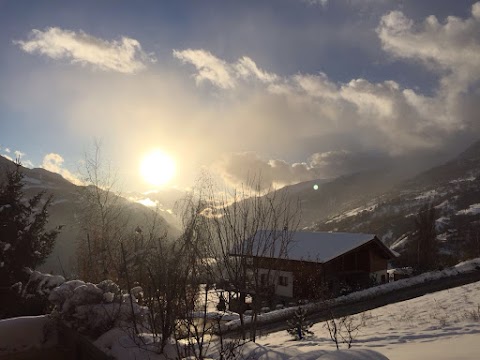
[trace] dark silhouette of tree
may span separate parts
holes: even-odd
[[[23,190],[24,186],[23,180],[24,176],[20,162],[16,160],[14,170],[6,171],[6,179],[0,186],[0,287],[9,287],[22,279],[24,267],[35,268],[42,264],[52,251],[59,231],[58,229],[45,230],[49,218],[48,211],[52,201],[52,196],[45,197],[45,191],[41,192],[29,199],[25,198]]]
[[[434,269],[438,266],[438,254],[439,248],[438,244],[435,224],[436,218],[436,210],[432,203],[422,207],[419,211],[414,220],[415,228],[408,250],[409,262],[418,272],[422,272]]]

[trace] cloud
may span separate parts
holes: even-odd
[[[402,85],[399,81],[375,81],[359,75],[340,81],[326,73],[298,72],[287,74],[276,73],[256,62],[253,56],[225,58],[206,49],[179,49],[172,52],[177,62],[167,62],[134,76],[117,76],[105,78],[94,72],[71,71],[68,78],[50,68],[16,75],[15,80],[1,85],[9,98],[15,98],[15,110],[28,111],[32,119],[44,108],[52,109],[45,118],[53,125],[66,126],[77,138],[88,139],[95,136],[111,139],[116,149],[111,153],[122,167],[122,173],[134,177],[137,172],[137,152],[146,152],[150,148],[162,146],[179,160],[179,178],[187,178],[187,184],[195,175],[186,176],[188,172],[212,162],[227,181],[237,185],[260,171],[265,187],[337,175],[360,170],[377,160],[444,149],[455,141],[459,150],[480,134],[478,119],[479,83],[469,81],[478,75],[468,59],[442,53],[433,59],[413,47],[422,47],[424,37],[436,35],[427,29],[424,21],[411,20],[401,13],[388,13],[370,27],[379,38],[383,54],[399,62],[408,62],[438,77],[440,85],[428,94],[415,87]],[[436,51],[449,53],[453,47],[474,59],[479,39],[476,25],[480,6],[476,5],[467,19],[440,19]],[[450,29],[456,27],[462,29],[463,49],[457,48]],[[44,91],[46,82],[50,85],[48,94]],[[442,81],[449,78],[468,81]],[[472,78],[461,74],[472,72]]]
[[[282,160],[265,160],[261,158],[253,152],[225,154],[222,159],[214,164],[214,168],[224,179],[228,183],[234,187],[242,184],[247,185],[253,181],[255,185],[259,185],[262,191],[272,187],[276,187],[290,184],[296,182],[305,181],[317,178],[319,176],[304,163],[289,164]]]
[[[421,23],[416,24],[399,11],[392,11],[383,16],[376,30],[382,44],[383,49],[396,58],[422,62],[432,69],[439,72],[442,76],[441,82],[443,89],[453,95],[466,91],[469,85],[477,82],[480,78],[480,1],[472,5],[471,16],[466,19],[450,16],[442,23],[433,15],[429,16]]]
[[[173,56],[185,63],[189,63],[195,66],[197,72],[195,76],[197,84],[207,81],[216,86],[223,89],[231,89],[235,88],[240,80],[246,80],[250,79],[257,80],[264,83],[270,83],[277,79],[276,75],[266,72],[260,69],[253,60],[245,56],[241,58],[236,62],[230,64],[223,60],[218,58],[208,51],[200,49],[187,49],[185,50],[173,50]]]
[[[261,190],[265,190],[271,188],[275,188],[300,182],[318,179],[328,179],[364,170],[371,169],[387,164],[388,157],[359,152],[353,152],[345,150],[338,150],[319,153],[314,153],[308,158],[306,162],[290,164],[283,160],[274,159],[266,160],[259,157],[256,153],[252,152],[231,153],[223,156],[221,160],[215,163],[214,168],[224,179],[227,183],[233,187],[237,187],[241,185],[248,185],[253,180],[255,185],[260,185]]]
[[[120,40],[115,40],[109,41],[94,37],[82,31],[76,32],[55,27],[50,27],[43,31],[35,29],[31,31],[27,40],[23,40],[13,41],[23,50],[28,53],[37,53],[51,58],[57,60],[69,60],[73,64],[78,63],[82,65],[89,65],[96,69],[107,71],[114,71],[122,73],[135,73],[145,69],[147,61],[154,61],[154,58],[146,54],[142,49],[140,44],[137,40],[123,36]]]
[[[423,94],[416,89],[405,87],[392,80],[373,82],[363,78],[355,78],[344,83],[334,81],[325,73],[282,76],[260,69],[250,57],[231,62],[219,58],[205,50],[175,51],[174,56],[184,62],[193,64],[196,70],[194,74],[197,83],[208,82],[231,95],[227,117],[235,124],[235,135],[242,139],[243,149],[278,153],[303,154],[296,165],[280,160],[266,160],[252,152],[231,153],[215,165],[229,183],[241,183],[256,173],[260,174],[265,187],[314,179],[320,177],[331,177],[365,169],[373,162],[443,148],[455,138],[460,139],[470,132],[479,133],[479,126],[474,124],[478,109],[480,68],[480,3],[475,3],[468,19],[449,17],[442,23],[431,16],[417,23],[398,11],[389,12],[381,18],[376,31],[386,54],[396,59],[416,62],[439,77],[439,85],[432,94]],[[240,99],[238,103],[231,99]]]
[[[58,154],[54,153],[48,153],[44,158],[41,167],[49,171],[60,174],[66,179],[71,182],[78,185],[82,182],[72,173],[68,170],[62,167],[64,160],[62,156]]]
[[[343,175],[375,168],[384,165],[388,162],[388,157],[362,152],[355,152],[344,150],[338,150],[312,154],[309,160],[309,166],[322,176],[322,178],[334,178]]]
[[[328,0],[301,0],[302,2],[307,4],[310,5],[317,6],[326,7],[328,3]]]
[[[34,166],[31,160],[25,158],[26,154],[26,153],[23,152],[18,150],[13,151],[15,155],[15,159],[19,159],[21,163],[21,165],[26,167],[29,168],[33,168]],[[9,150],[8,148],[5,150]],[[9,151],[8,151],[9,153],[11,152]]]
[[[25,156],[26,155],[25,153],[18,150],[15,150],[14,153],[16,158],[21,158]]]
[[[14,158],[10,155],[12,155],[12,150],[7,147],[3,147],[5,148],[0,147],[1,155],[2,156],[11,161],[14,162],[18,159],[19,160],[20,160],[21,165],[28,168],[33,168],[33,164],[31,160],[27,159],[25,159],[26,153],[23,152],[18,150],[13,151],[14,157]]]

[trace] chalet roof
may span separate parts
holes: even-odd
[[[331,232],[315,232],[297,231],[291,233],[292,241],[287,250],[286,259],[325,263],[339,256],[357,248],[371,241],[375,241],[390,258],[396,257],[374,234],[353,233]],[[255,235],[255,239],[264,239],[273,233],[269,230],[261,230]],[[264,257],[271,257],[275,258],[280,257],[280,248],[278,245],[273,253],[271,250],[268,256],[265,252]],[[280,234],[281,232],[277,231],[272,234]]]

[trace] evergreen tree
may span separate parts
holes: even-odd
[[[421,208],[415,219],[415,228],[411,242],[410,242],[408,251],[409,255],[409,262],[418,272],[422,272],[432,270],[438,265],[438,254],[439,248],[437,238],[435,222],[436,222],[436,210],[432,203]]]
[[[293,318],[287,321],[288,327],[287,332],[294,337],[295,340],[300,340],[306,337],[314,335],[310,329],[313,324],[306,320],[306,311],[302,307],[298,307],[294,314]]]
[[[17,159],[14,170],[6,171],[6,180],[0,186],[0,287],[6,288],[21,280],[24,267],[35,268],[43,263],[47,257],[52,251],[59,231],[56,229],[45,231],[48,220],[48,209],[52,201],[52,196],[44,198],[45,192],[41,192],[26,200],[23,191],[24,185],[23,181],[24,175],[21,170],[21,165]]]

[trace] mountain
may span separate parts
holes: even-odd
[[[315,230],[330,231],[364,232],[377,234],[383,241],[394,249],[401,250],[413,229],[415,216],[423,206],[431,203],[437,210],[436,228],[439,240],[443,242],[443,249],[447,252],[458,252],[464,246],[467,241],[480,236],[480,140],[453,159],[439,166],[434,167],[398,184],[388,191],[366,200],[327,218],[321,219],[311,228]]]
[[[186,192],[175,188],[168,188],[164,189],[160,189],[156,191],[151,191],[147,193],[133,192],[129,192],[124,194],[125,197],[130,200],[152,208],[153,209],[157,208],[164,219],[169,223],[177,227],[181,227],[180,221],[179,217],[174,215],[178,202],[186,197]]]
[[[80,229],[80,218],[83,208],[80,196],[85,187],[76,185],[63,178],[61,175],[39,168],[32,169],[22,168],[24,176],[24,193],[28,199],[41,191],[46,191],[47,195],[53,195],[53,201],[49,211],[50,218],[46,228],[54,228],[62,225],[62,229],[57,239],[56,244],[52,253],[40,268],[40,270],[58,274],[70,274],[75,269],[75,253],[78,241],[85,239],[86,235]],[[129,223],[132,227],[132,232],[137,226],[144,227],[148,226],[148,219],[153,216],[155,210],[120,196],[118,199],[118,203],[128,215]],[[3,182],[7,170],[12,170],[15,166],[12,161],[0,156],[0,182]],[[180,232],[175,226],[166,221],[160,211],[160,226],[174,237]]]
[[[405,165],[407,160],[403,159],[387,165],[382,164],[375,168],[343,176],[333,179],[319,179],[288,186],[276,191],[286,192],[289,200],[293,203],[298,199],[301,206],[302,215],[299,228],[306,229],[315,228],[316,224],[337,215],[355,208],[360,207],[371,199],[381,195],[390,190],[400,183],[423,170],[425,163],[434,162],[438,159],[427,158],[429,160],[417,161],[410,166]]]

